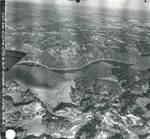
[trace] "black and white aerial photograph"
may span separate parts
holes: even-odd
[[[1,115],[2,119],[1,134],[1,139],[150,139],[150,0],[5,0],[5,71],[4,79],[5,83],[2,93],[2,108]]]

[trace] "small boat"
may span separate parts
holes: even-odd
[[[27,53],[19,51],[14,50],[10,50],[6,49],[6,58],[5,56],[6,64],[5,62],[6,65],[5,66],[7,71],[11,69],[13,65],[14,65],[18,62],[24,57],[25,57]]]
[[[150,56],[150,53],[141,53],[142,58],[143,57],[147,57]]]

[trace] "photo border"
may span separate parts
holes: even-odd
[[[1,33],[0,38],[0,56],[1,60],[0,58],[1,66],[1,79],[0,90],[1,88],[0,95],[0,138],[3,139],[5,138],[4,130],[5,124],[4,126],[2,115],[3,115],[2,111],[3,113],[2,104],[2,95],[4,90],[5,82],[5,78],[4,80],[5,74],[5,53],[6,55],[5,48],[5,0],[0,0],[0,29]]]

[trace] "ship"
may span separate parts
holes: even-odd
[[[9,71],[13,66],[14,65],[19,62],[22,58],[26,56],[27,53],[25,52],[23,52],[15,50],[10,50],[6,49],[6,53],[5,60],[6,61],[5,64],[6,71]]]

